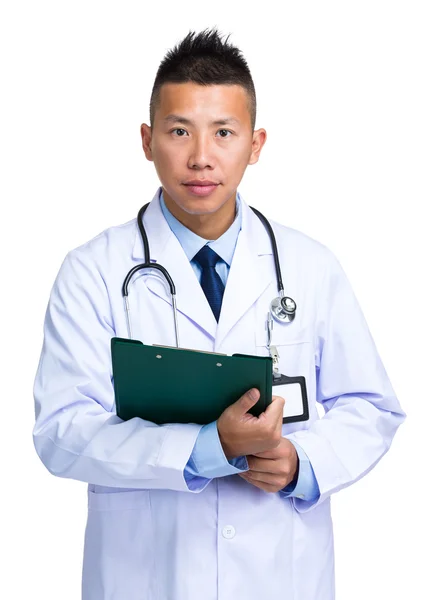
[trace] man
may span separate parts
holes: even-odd
[[[115,414],[110,351],[111,337],[128,337],[121,287],[127,271],[144,261],[142,243],[135,218],[124,225],[110,228],[66,256],[52,290],[46,316],[42,354],[35,383],[36,421],[33,438],[39,456],[52,474],[88,482],[89,507],[83,570],[83,599],[87,600],[281,600],[332,600],[334,596],[334,562],[330,496],[364,476],[386,452],[405,415],[396,398],[354,294],[338,260],[324,245],[295,230],[273,222],[284,280],[297,304],[297,316],[290,324],[274,323],[273,344],[278,350],[282,374],[306,377],[310,419],[304,422],[282,423],[284,401],[278,394],[260,418],[248,413],[258,399],[258,390],[250,390],[210,424],[157,424],[136,418],[124,422]],[[277,293],[272,247],[265,228],[236,190],[248,165],[256,163],[266,139],[265,129],[255,130],[255,90],[247,64],[238,49],[222,41],[215,29],[189,35],[163,59],[156,77],[150,102],[150,126],[142,124],[141,133],[145,157],[154,163],[161,185],[142,219],[149,238],[151,259],[167,268],[177,286],[179,334],[182,347],[221,353],[269,354],[266,323],[270,303]],[[139,272],[130,283],[130,311],[134,337],[146,344],[175,345],[170,297],[164,282],[155,271]],[[316,402],[322,404],[326,415],[319,419]]]

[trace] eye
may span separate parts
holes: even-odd
[[[186,130],[181,128],[176,128],[170,131],[170,133],[172,133],[176,132],[176,137],[186,137],[182,135],[178,135],[178,132],[185,132],[186,134]]]
[[[232,132],[228,130],[224,129],[220,129],[219,132],[223,132],[226,134],[222,136],[219,136],[225,138],[227,137],[231,137],[229,136],[232,135]]]

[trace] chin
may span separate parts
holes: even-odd
[[[177,206],[185,212],[192,215],[201,215],[212,214],[218,211],[230,198],[217,198],[212,195],[211,196],[200,198],[201,197],[193,198],[190,196],[186,197],[176,198],[172,197]]]
[[[212,214],[216,212],[223,206],[224,202],[219,203],[213,202],[212,203],[202,199],[202,200],[185,203],[178,203],[179,208],[180,208],[185,212],[192,215],[201,215]]]

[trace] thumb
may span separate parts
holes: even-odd
[[[245,414],[253,405],[257,403],[260,397],[260,393],[258,389],[253,388],[248,391],[236,402],[234,406],[236,406],[238,410],[239,414]]]

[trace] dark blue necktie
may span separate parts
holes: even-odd
[[[201,279],[200,283],[215,317],[218,323],[224,290],[224,286],[222,281],[215,268],[216,264],[220,260],[220,256],[207,245],[206,245],[195,255],[194,260],[201,266],[202,270]]]

